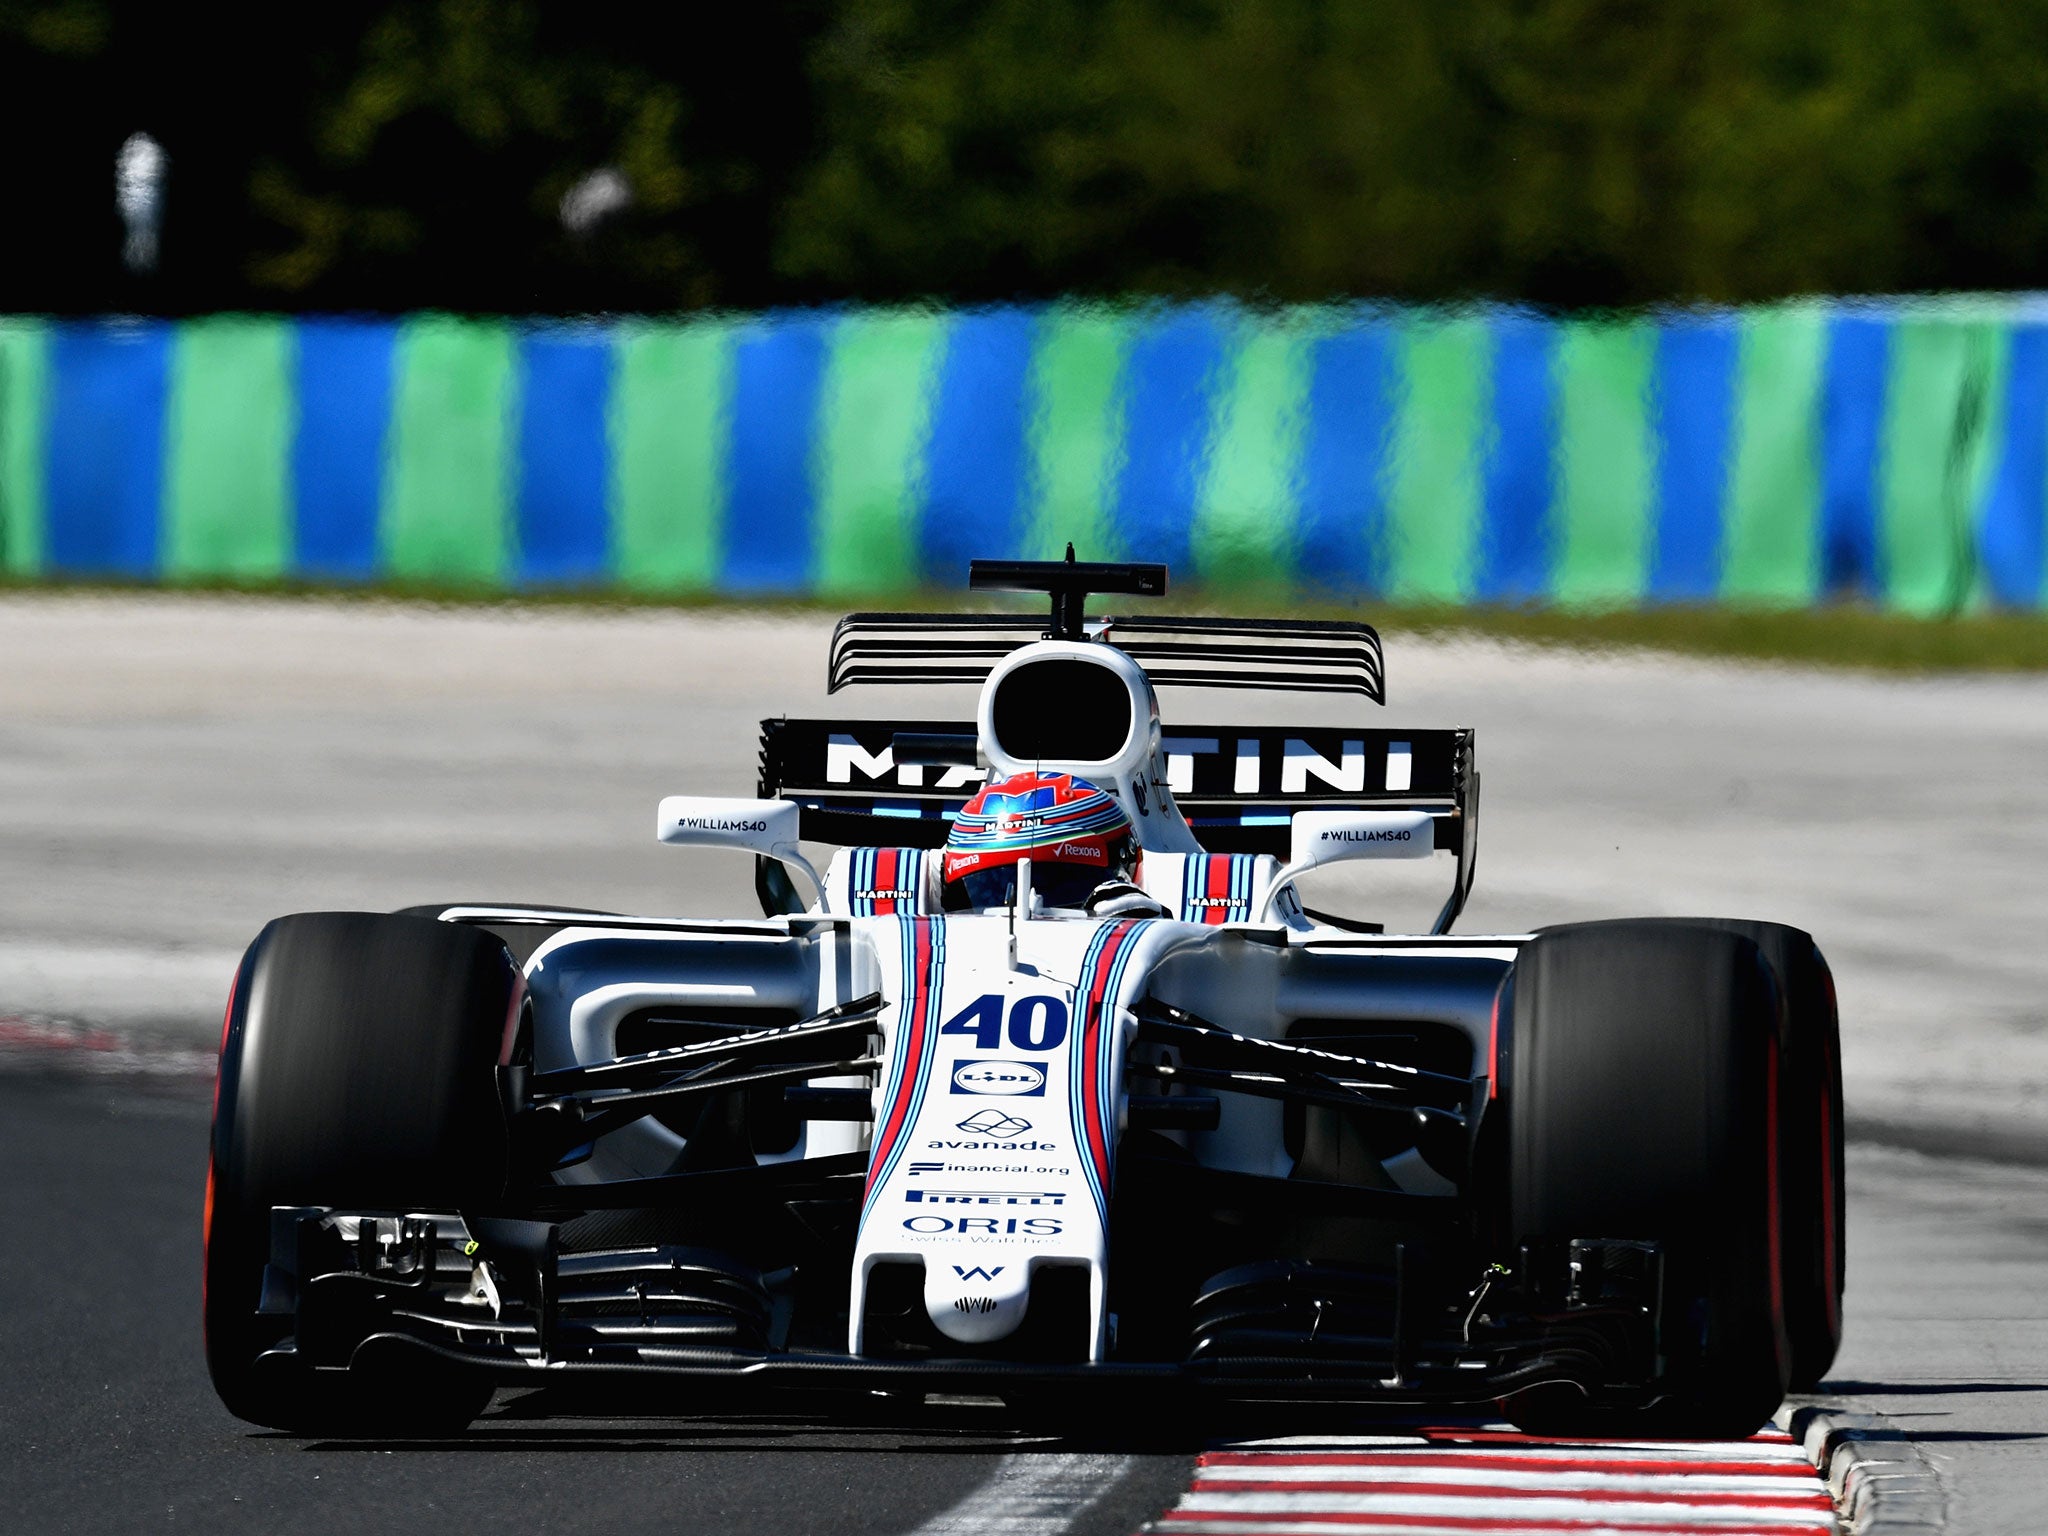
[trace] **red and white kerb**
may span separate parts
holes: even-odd
[[[1775,1429],[1738,1442],[1569,1440],[1528,1436],[1504,1429],[1429,1428],[1382,1436],[1283,1439],[1238,1445],[1202,1455],[1190,1490],[1148,1530],[1173,1536],[1328,1536],[1350,1529],[1385,1536],[1442,1536],[1448,1532],[1647,1536],[1832,1536],[1837,1527],[1830,1491],[1799,1445]]]

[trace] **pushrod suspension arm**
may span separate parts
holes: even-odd
[[[1140,1005],[1138,1040],[1178,1047],[1184,1055],[1199,1055],[1212,1064],[1276,1072],[1310,1072],[1324,1077],[1338,1072],[1346,1076],[1375,1075],[1397,1080],[1381,1086],[1392,1092],[1440,1087],[1465,1095],[1471,1088],[1470,1078],[1293,1043],[1235,1034],[1170,1005],[1148,1002]]]
[[[1437,1106],[1374,1097],[1372,1090],[1380,1085],[1358,1084],[1316,1075],[1288,1077],[1272,1074],[1179,1065],[1132,1062],[1126,1066],[1127,1075],[1198,1088],[1219,1089],[1260,1097],[1324,1105],[1462,1127],[1468,1122],[1462,1112]]]

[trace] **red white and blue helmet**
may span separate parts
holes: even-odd
[[[1117,798],[1086,780],[1070,775],[1026,772],[988,784],[971,799],[956,818],[948,837],[942,867],[947,907],[995,907],[1014,901],[1019,860],[1032,860],[1031,888],[1050,907],[1080,907],[1100,883],[1129,877],[1135,864],[1136,846],[1130,818]]]

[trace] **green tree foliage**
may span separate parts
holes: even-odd
[[[0,0],[0,129],[10,147],[14,235],[0,259],[0,309],[261,307],[574,311],[899,298],[993,299],[1056,293],[1515,299],[1571,306],[1839,292],[2048,286],[2048,1],[1849,0],[1813,7],[1735,0],[817,0],[745,12],[695,6],[670,13],[517,0],[415,0],[232,13],[119,0]],[[123,273],[111,193],[113,149],[137,128],[154,133],[172,156],[163,268],[153,279]],[[569,189],[601,167],[623,177],[632,205],[579,235],[560,216]]]
[[[782,268],[830,286],[897,292],[1230,291],[1281,296],[1515,297],[1568,304],[1766,297],[1802,291],[2037,285],[2048,279],[2048,205],[2038,196],[2048,155],[2048,7],[2031,0],[1975,9],[1932,0],[1842,0],[1816,7],[1668,0],[994,0],[849,0],[814,57],[823,146],[782,226]]]
[[[525,0],[390,0],[344,7],[185,8],[142,0],[0,0],[0,126],[17,179],[12,236],[0,258],[0,309],[311,309],[553,311],[770,303],[781,294],[766,258],[792,182],[811,150],[807,59],[822,23],[804,4],[781,6],[711,37],[688,26],[702,6],[660,20],[638,7],[544,5]],[[160,140],[171,160],[161,270],[147,279],[123,272],[111,177],[116,147],[137,129]],[[581,238],[563,227],[561,198],[580,178],[610,167],[631,187],[632,206]]]

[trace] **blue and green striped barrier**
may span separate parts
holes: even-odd
[[[1181,581],[1440,603],[1800,605],[1851,594],[1909,612],[2043,605],[2048,505],[2048,308],[2017,297],[1943,301],[1839,302],[1561,320],[1501,308],[1454,312],[1354,306],[1255,311],[1226,304],[818,311],[606,323],[224,316],[181,321],[0,319],[0,571],[11,576],[197,582],[394,582],[490,588],[613,587],[647,593],[879,595],[920,585],[959,586],[970,556],[1053,556],[1071,539],[1086,557],[1165,559]]]

